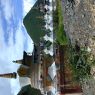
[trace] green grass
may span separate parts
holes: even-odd
[[[61,45],[66,45],[68,42],[64,29],[63,21],[63,17],[62,10],[61,1],[59,0],[57,0],[57,11],[56,9],[57,13],[56,11],[57,15],[56,13],[57,17],[58,21],[57,20],[58,24],[56,25],[58,25],[56,29],[56,33],[57,37],[56,35],[57,39],[57,40],[60,44]]]
[[[68,49],[70,50],[69,53],[69,57],[71,69],[74,76],[75,81],[79,81],[85,79],[83,78],[87,78],[91,76],[90,72],[91,68],[90,64],[87,62],[87,53],[84,51],[80,51],[80,53],[76,53],[73,47],[71,46],[72,47]],[[85,52],[85,53],[84,54],[84,52]],[[79,62],[79,60],[80,60],[80,61]]]

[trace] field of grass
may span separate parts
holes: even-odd
[[[63,14],[62,14],[62,6],[61,6],[61,0],[57,0],[57,9],[56,9],[56,12],[55,12],[56,14],[53,15],[56,15],[56,18],[54,18],[56,21],[54,23],[56,23],[55,30],[56,31],[56,39],[57,41],[60,45],[66,45],[68,43],[67,37],[66,37],[65,31],[64,31],[64,25],[63,25]],[[55,16],[54,17],[55,17]]]

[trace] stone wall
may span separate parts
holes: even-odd
[[[62,0],[63,11],[64,23],[64,27],[66,32],[70,39],[72,43],[75,43],[75,40],[78,40],[80,44],[80,46],[84,47],[85,45],[85,44],[91,48],[91,51],[94,56],[95,54],[95,0]]]

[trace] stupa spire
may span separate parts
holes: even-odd
[[[14,63],[22,64],[23,59],[22,61],[22,59],[20,60],[11,61]]]
[[[5,78],[15,78],[16,80],[17,76],[17,73],[15,72],[12,73],[0,74],[0,77]]]

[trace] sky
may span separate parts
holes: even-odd
[[[29,35],[28,34],[23,24],[23,19],[25,16],[29,11],[35,2],[37,0],[0,0],[0,72],[1,74],[4,73],[16,72],[19,66],[18,64],[15,64],[12,62],[13,60],[22,59],[23,54],[23,50],[26,50],[28,52],[32,52],[33,50],[33,42]],[[17,95],[17,94],[21,87],[22,86],[19,86],[23,84],[19,83],[19,78],[15,79],[10,79],[0,78],[0,95]]]

